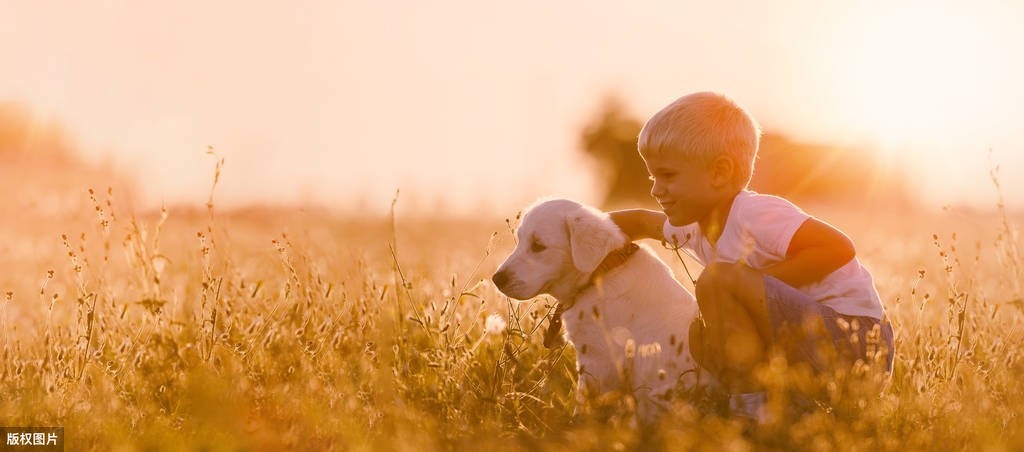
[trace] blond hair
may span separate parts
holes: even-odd
[[[731,159],[738,170],[737,181],[743,189],[749,184],[758,148],[761,131],[753,117],[730,98],[714,92],[699,92],[681,97],[652,116],[641,130],[638,140],[638,149],[642,155],[672,151],[709,166],[719,156],[725,156]]]

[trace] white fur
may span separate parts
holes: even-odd
[[[568,340],[575,346],[579,376],[577,393],[580,397],[595,396],[611,391],[624,390],[635,395],[640,420],[646,423],[655,420],[659,412],[667,407],[666,394],[680,382],[689,389],[698,381],[695,363],[689,351],[689,329],[698,312],[695,298],[674,278],[670,269],[644,245],[624,263],[598,278],[594,285],[576,293],[587,284],[594,270],[608,253],[625,245],[628,240],[605,213],[567,200],[548,200],[531,205],[517,230],[518,246],[500,267],[494,278],[500,291],[513,298],[528,299],[541,294],[550,294],[563,303],[575,303],[562,315]],[[540,251],[534,246],[537,242],[546,248]]]

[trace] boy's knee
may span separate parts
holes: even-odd
[[[719,273],[717,272],[712,273],[712,266],[707,266],[696,281],[694,287],[695,295],[699,304],[703,305],[703,301],[715,296],[721,286]]]
[[[716,262],[709,265],[705,268],[695,284],[695,294],[699,302],[702,297],[713,296],[718,292],[727,291],[741,284],[751,270],[742,264],[738,263]]]
[[[753,270],[741,263],[737,262],[716,262],[707,266],[702,275],[703,280],[705,275],[710,283],[725,284],[734,283],[743,279],[748,276]]]
[[[764,296],[764,275],[740,263],[713,263],[705,269],[695,286],[695,294],[700,310],[714,317],[723,309],[727,310],[733,307],[739,307],[749,314],[754,316],[757,323],[762,323],[758,319],[761,315]]]

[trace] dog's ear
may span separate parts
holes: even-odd
[[[607,219],[584,209],[567,217],[567,226],[570,242],[570,247],[574,266],[579,270],[586,273],[593,272],[604,258],[612,251],[621,245],[622,239],[616,235],[614,227],[608,224]]]

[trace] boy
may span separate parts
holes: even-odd
[[[680,98],[651,117],[640,132],[638,148],[653,182],[651,193],[664,211],[634,209],[611,212],[611,218],[633,240],[649,238],[689,250],[706,267],[694,285],[701,316],[690,329],[694,359],[718,378],[730,395],[730,408],[738,415],[765,422],[764,393],[753,376],[754,369],[768,361],[770,350],[781,350],[791,364],[806,363],[818,375],[837,368],[838,362],[829,357],[884,363],[886,372],[892,372],[893,331],[887,320],[869,272],[858,263],[852,241],[836,228],[809,215],[782,198],[747,191],[758,147],[760,131],[752,117],[732,100],[718,93],[700,92]]]

